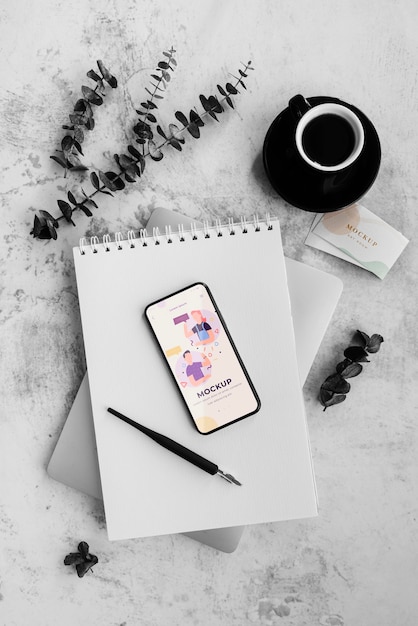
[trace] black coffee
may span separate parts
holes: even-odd
[[[307,124],[303,132],[302,139],[302,146],[307,156],[313,161],[325,166],[334,166],[339,164],[346,160],[352,153],[355,146],[355,134],[350,124],[343,118],[335,114],[330,113],[326,113],[315,118]]]

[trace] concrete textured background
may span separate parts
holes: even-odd
[[[38,0],[5,0],[0,6],[0,138],[1,274],[0,557],[0,624],[7,626],[42,626],[83,624],[116,626],[193,625],[200,626],[270,624],[289,626],[413,626],[418,622],[417,577],[417,346],[416,327],[417,293],[418,50],[417,46],[418,6],[414,0],[267,1],[177,2],[118,0]],[[49,479],[45,469],[85,370],[83,346],[71,249],[82,236],[142,227],[155,207],[170,208],[201,220],[269,212],[281,219],[285,254],[341,277],[345,289],[304,388],[321,511],[317,519],[248,527],[235,554],[223,554],[180,535],[111,543],[107,540],[103,504]],[[362,202],[412,241],[384,281],[343,261],[309,248],[303,242],[313,216],[288,205],[271,189],[263,170],[260,151],[268,126],[294,94],[332,95],[357,105],[373,120],[383,147],[379,177]],[[182,154],[167,151],[163,162],[149,164],[141,182],[101,202],[92,219],[77,215],[76,227],[62,226],[57,242],[36,241],[29,236],[35,210],[44,209],[57,215],[56,198],[63,198],[79,177],[63,178],[61,169],[49,158],[61,141],[65,122],[96,59],[102,59],[119,80],[119,88],[108,94],[105,106],[96,110],[96,128],[85,141],[85,162],[101,168],[131,140],[136,108],[144,98],[151,71],[171,44],[176,48],[178,64],[159,112],[164,125],[173,122],[176,109],[190,109],[249,58],[255,68],[247,80],[248,90],[237,97],[237,108],[203,129],[200,141],[187,140]],[[356,380],[346,402],[323,413],[316,396],[321,382],[333,369],[356,328],[385,336],[383,348]],[[61,561],[84,538],[101,560],[93,573],[81,580]]]

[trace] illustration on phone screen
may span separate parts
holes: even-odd
[[[260,401],[219,311],[207,286],[202,283],[196,283],[149,305],[146,309],[146,316],[199,433],[207,434],[257,412],[260,407]]]

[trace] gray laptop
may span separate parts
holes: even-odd
[[[293,321],[297,356],[302,387],[309,371],[339,299],[343,286],[339,278],[291,259],[286,259],[286,266]],[[82,382],[48,465],[47,472],[54,479],[94,497],[102,500],[102,494],[87,373]],[[233,552],[237,547],[245,527],[239,526],[184,533],[186,536],[224,552]],[[186,229],[193,222],[189,218],[165,209],[156,209],[152,214],[147,224],[147,230],[152,234],[153,228],[158,227],[164,234],[166,225],[176,228],[181,223]]]

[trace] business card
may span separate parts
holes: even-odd
[[[364,268],[382,279],[386,276],[389,271],[409,242],[402,234],[363,206],[358,204],[353,205],[338,211],[323,214],[315,219],[305,243],[316,247]],[[312,243],[312,235],[315,239]]]

